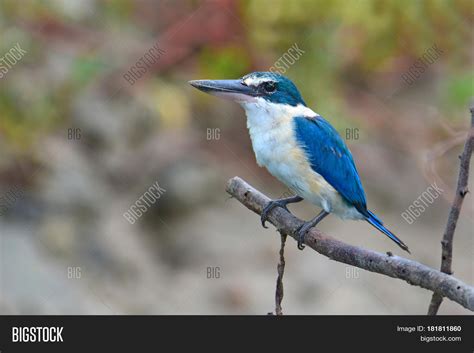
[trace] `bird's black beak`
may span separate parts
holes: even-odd
[[[235,80],[199,80],[189,81],[190,85],[204,92],[221,97],[237,101],[248,101],[252,99],[257,96],[257,92],[253,88],[246,85],[239,79]]]

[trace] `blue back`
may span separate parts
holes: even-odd
[[[305,151],[310,162],[312,169],[319,174],[342,195],[345,200],[356,208],[360,212],[365,215],[367,211],[365,194],[357,171],[351,153],[338,133],[326,120],[321,117],[310,118],[306,117],[296,117],[294,120],[294,126],[297,140]]]

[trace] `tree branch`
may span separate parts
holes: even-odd
[[[392,255],[388,255],[346,244],[329,236],[312,227],[305,237],[305,243],[314,250],[333,260],[355,266],[369,271],[404,280],[410,284],[424,288],[449,298],[470,310],[474,312],[474,288],[451,276],[414,261]],[[270,199],[238,177],[234,177],[227,182],[226,191],[249,209],[259,214]],[[295,238],[295,232],[304,222],[286,211],[280,208],[275,208],[270,212],[269,220],[278,230]]]
[[[453,202],[450,211],[447,223],[441,243],[442,249],[441,271],[450,275],[452,274],[452,265],[453,239],[464,198],[468,191],[468,182],[470,162],[474,144],[474,105],[470,108],[471,116],[471,126],[465,143],[463,152],[460,157],[460,166],[457,187]],[[432,297],[428,311],[428,315],[436,315],[442,302],[443,298],[440,294],[435,292]]]
[[[284,252],[287,235],[283,233],[280,233],[281,239],[281,244],[279,254],[279,262],[277,266],[277,270],[278,274],[276,283],[275,300],[275,315],[283,315],[281,304],[283,299],[284,294],[283,279],[285,264]]]

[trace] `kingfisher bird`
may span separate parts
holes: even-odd
[[[277,206],[289,211],[286,205],[306,200],[322,209],[319,214],[296,230],[297,245],[300,250],[304,249],[305,236],[308,231],[331,213],[345,220],[365,220],[396,243],[399,247],[408,252],[408,248],[401,240],[385,227],[380,219],[367,208],[366,196],[351,153],[343,140],[334,127],[326,120],[307,106],[295,84],[289,79],[281,74],[270,72],[255,72],[234,80],[194,80],[189,82],[193,87],[210,94],[237,102],[244,108],[247,118],[247,126],[258,165],[265,167],[274,176],[294,192],[295,196],[270,201],[264,208],[261,214],[261,222],[264,228],[270,211]]]

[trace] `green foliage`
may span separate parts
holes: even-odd
[[[424,75],[423,79],[437,72],[436,79],[442,81],[439,96],[434,98],[448,120],[453,118],[452,112],[464,109],[474,94],[472,65],[473,21],[474,3],[470,0],[426,0],[422,1],[396,0],[347,0],[303,0],[296,1],[276,0],[248,1],[238,2],[239,10],[233,15],[239,17],[241,32],[238,40],[196,48],[188,59],[197,63],[198,72],[192,77],[215,78],[229,78],[238,77],[250,71],[269,69],[295,42],[304,52],[293,65],[289,66],[284,74],[296,81],[308,104],[322,114],[328,116],[337,128],[352,127],[356,118],[347,103],[348,88],[360,91],[376,92],[382,82],[389,92],[408,87],[396,87],[396,82],[424,52],[435,44],[443,50],[443,54]],[[28,47],[28,55],[1,81],[0,102],[0,131],[3,136],[21,146],[28,146],[38,136],[66,124],[75,98],[99,80],[108,80],[109,66],[132,62],[140,56],[140,40],[150,37],[149,17],[143,29],[137,19],[147,6],[138,11],[140,4],[127,0],[102,3],[35,1],[22,2],[7,0],[0,3],[0,28],[3,52],[7,51],[17,40]],[[169,1],[170,12],[178,22],[180,11],[197,8],[199,4],[193,1],[178,3]],[[55,55],[73,55],[73,59],[65,64],[64,71],[52,69]],[[160,100],[170,105],[178,104],[161,91]],[[122,37],[124,48],[111,45],[110,39]],[[182,67],[178,63],[169,69],[182,74]],[[189,124],[186,114],[180,113],[182,124]],[[155,92],[151,82],[142,91]],[[162,21],[164,14],[149,14]],[[396,77],[391,82],[386,77]],[[26,90],[31,84],[35,89]],[[177,107],[172,111],[182,111]],[[201,33],[189,33],[197,36]]]
[[[448,102],[452,107],[466,107],[474,96],[474,72],[471,71],[470,73],[464,74],[458,76],[454,76],[449,79],[447,83],[445,92],[447,96]]]
[[[203,77],[216,78],[235,78],[245,74],[250,62],[249,58],[245,51],[241,50],[241,48],[234,46],[226,46],[228,47],[210,48],[204,48],[201,53],[199,59],[200,66]]]
[[[86,84],[105,68],[105,65],[99,58],[88,55],[90,56],[85,56],[77,57],[74,61],[71,71],[71,82],[80,86]]]

